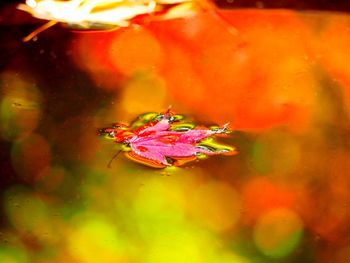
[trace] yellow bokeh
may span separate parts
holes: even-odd
[[[241,203],[239,195],[233,187],[226,183],[222,182],[216,182],[212,181],[198,186],[197,189],[193,189],[193,193],[189,199],[188,205],[191,213],[195,221],[217,232],[224,232],[232,229],[239,220],[241,211]]]
[[[184,225],[180,225],[178,226],[170,226],[164,229],[163,233],[157,233],[154,238],[149,244],[145,262],[140,256],[140,262],[153,263],[161,263],[165,262],[170,263],[204,263],[208,257],[212,256],[214,241],[210,239],[209,235],[199,229],[194,228]]]
[[[21,233],[25,234],[29,233],[39,239],[48,242],[54,241],[57,239],[57,235],[54,235],[52,222],[54,221],[50,218],[49,209],[44,201],[34,194],[27,189],[21,186],[15,186],[6,191],[5,196],[5,209],[7,217],[15,229]]]
[[[154,73],[148,72],[142,72],[134,75],[128,82],[124,88],[121,95],[121,104],[123,111],[131,116],[136,116],[141,113],[148,112],[161,112],[165,110],[169,105],[165,105],[165,101],[167,93],[165,84],[163,80],[158,76]]]
[[[32,81],[21,76],[14,72],[9,71],[7,72],[3,72],[0,76],[0,134],[4,139],[13,140],[19,137],[23,137],[32,132],[36,127],[39,121],[41,115],[42,101],[41,95],[38,89]]]
[[[264,214],[259,218],[257,223],[254,229],[254,241],[258,249],[264,254],[269,257],[274,258],[280,258],[288,255],[294,251],[299,244],[300,240],[302,236],[303,224],[300,218],[296,213],[291,210],[287,209],[275,209]]]
[[[183,186],[174,178],[163,176],[158,178],[153,178],[146,180],[135,197],[134,198],[133,207],[135,216],[138,223],[139,231],[143,237],[152,239],[155,233],[161,231],[165,230],[169,227],[176,227],[184,221],[185,213],[184,209],[185,199]]]
[[[77,220],[71,232],[68,236],[68,241],[69,251],[78,262],[85,263],[92,263],[99,262],[104,263],[127,262],[123,258],[124,244],[125,240],[120,235],[115,225],[108,220],[101,218],[97,215],[86,218],[81,218],[81,220]]]
[[[26,252],[23,248],[18,247],[0,246],[0,262],[3,263],[30,263],[29,258]]]

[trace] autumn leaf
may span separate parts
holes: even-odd
[[[202,157],[221,154],[229,155],[237,153],[233,147],[215,143],[214,144],[213,137],[219,134],[226,135],[229,133],[228,124],[218,127],[208,128],[196,126],[183,121],[183,116],[179,115],[175,115],[169,111],[159,114],[151,113],[154,117],[150,119],[149,114],[145,114],[139,117],[136,122],[142,123],[136,126],[138,128],[129,128],[136,127],[134,123],[128,126],[116,124],[108,128],[104,128],[99,131],[99,135],[104,135],[108,138],[112,139],[117,143],[121,143],[128,146],[126,148],[127,156],[135,161],[140,162],[153,167],[179,166],[189,161],[192,161]]]

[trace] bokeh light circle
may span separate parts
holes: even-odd
[[[276,209],[262,215],[255,226],[254,231],[254,240],[255,244],[260,251],[265,255],[272,258],[281,258],[286,256],[293,252],[298,246],[302,236],[303,230],[303,222],[297,214],[291,210],[287,209]]]
[[[163,58],[163,54],[160,45],[155,37],[151,33],[146,30],[142,28],[130,28],[117,35],[112,41],[109,52],[110,60],[119,71],[127,75],[133,74],[138,71],[145,71],[153,70],[158,67],[161,63]]]

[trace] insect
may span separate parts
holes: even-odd
[[[84,30],[97,30],[95,29],[105,30],[123,27],[127,27],[135,23],[135,21],[143,17],[153,20],[160,20],[171,19],[189,16],[201,9],[208,8],[210,4],[204,0],[65,0],[26,0],[26,4],[19,4],[17,8],[31,14],[35,17],[44,20],[48,20],[48,22],[34,31],[22,40],[26,42],[32,39],[41,32],[58,23],[62,23],[76,29]]]
[[[215,142],[213,137],[217,135],[222,135],[226,136],[230,131],[228,129],[228,124],[218,127],[207,128],[184,122],[184,116],[174,114],[169,110],[164,113],[149,113],[139,116],[136,121],[129,126],[125,124],[116,123],[112,127],[104,128],[99,130],[99,135],[104,135],[106,138],[111,139],[115,142],[123,145],[123,148],[115,156],[115,157],[122,151],[126,151],[126,156],[137,162],[145,164],[152,167],[163,168],[169,166],[179,166],[191,161],[213,155],[223,154],[226,155],[232,155],[236,153],[235,148],[227,145],[220,144]]]

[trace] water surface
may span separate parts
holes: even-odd
[[[349,141],[350,41],[350,19],[347,14],[256,10],[247,10],[221,11],[219,16],[209,12],[185,19],[149,23],[143,26],[109,32],[81,33],[58,26],[41,33],[35,41],[24,43],[20,39],[36,28],[35,24],[14,24],[0,27],[2,53],[0,79],[1,207],[0,262],[142,262],[207,263],[286,262],[350,262],[350,212]],[[234,156],[216,156],[180,167],[166,170],[150,168],[134,162],[120,155],[107,167],[109,161],[118,149],[116,144],[97,136],[97,130],[116,122],[129,123],[141,113],[165,111],[170,105],[178,113],[185,114],[195,123],[210,126],[229,122],[234,131],[229,138],[220,138],[224,142],[237,147],[239,154]]]

